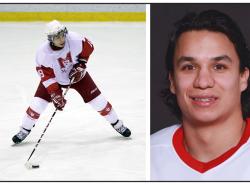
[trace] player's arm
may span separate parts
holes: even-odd
[[[41,81],[43,85],[44,85],[48,92],[51,97],[51,100],[56,108],[59,110],[63,110],[64,107],[66,103],[66,100],[63,98],[62,91],[61,87],[60,87],[55,78],[55,76],[54,72],[52,68],[47,67],[40,65],[42,66],[37,66],[36,69],[38,73],[41,78]]]
[[[80,54],[79,52],[78,58],[78,62],[81,62],[79,63],[84,62],[85,64],[89,61],[88,60],[94,49],[94,47],[92,43],[86,38],[85,37],[82,41],[82,50]]]
[[[72,79],[74,76],[74,83],[78,82],[79,81],[85,76],[86,72],[86,65],[90,56],[92,53],[94,49],[94,47],[92,43],[86,38],[85,37],[82,41],[82,49],[80,53],[78,54],[77,59],[78,63],[74,65],[74,66],[69,74],[69,78]]]

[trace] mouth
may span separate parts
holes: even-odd
[[[190,96],[190,100],[191,99],[193,104],[203,107],[208,107],[214,104],[218,101],[218,97],[211,95],[213,96],[209,95],[196,95],[194,96]]]

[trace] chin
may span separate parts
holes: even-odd
[[[205,124],[203,123],[211,123],[216,122],[217,118],[207,117],[201,117],[203,118],[198,117],[197,119],[196,117],[197,122]]]
[[[203,124],[216,122],[219,118],[220,117],[217,113],[213,112],[215,113],[209,112],[204,112],[200,113],[202,112],[198,113],[197,111],[197,114],[189,116],[189,120],[194,120],[192,121],[196,124]]]

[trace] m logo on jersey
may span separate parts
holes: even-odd
[[[66,72],[67,69],[70,64],[72,64],[72,61],[71,54],[72,53],[68,52],[65,59],[60,57],[60,58],[57,59],[58,61],[62,72]]]

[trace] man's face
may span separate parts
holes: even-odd
[[[54,36],[53,40],[53,44],[58,47],[64,47],[65,43],[65,33],[64,32],[60,32],[60,33],[57,34],[59,35]]]
[[[247,80],[249,76],[249,71],[246,69],[244,73],[240,73],[239,68],[240,63],[238,55],[232,42],[222,33],[203,30],[201,31],[192,31],[184,32],[179,38],[176,45],[174,60],[174,74],[170,77],[172,93],[176,94],[178,103],[183,115],[183,120],[188,120],[197,123],[212,122],[220,120],[224,120],[240,112],[241,116],[241,92],[247,88]]]

